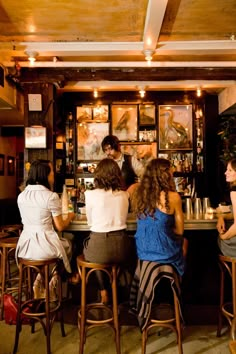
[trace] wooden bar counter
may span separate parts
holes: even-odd
[[[215,230],[216,228],[217,218],[215,214],[203,214],[198,217],[193,215],[189,216],[185,215],[184,229],[187,230]],[[78,214],[74,220],[71,223],[66,230],[67,231],[90,231],[87,221],[86,215],[84,215]],[[136,220],[134,215],[130,213],[128,216],[127,223],[127,230],[130,231],[135,231],[136,229]]]
[[[186,323],[193,324],[217,324],[217,318],[219,299],[219,275],[218,256],[219,252],[217,242],[218,233],[216,228],[217,218],[217,214],[204,214],[199,217],[185,215],[184,228],[184,237],[188,239],[188,251],[186,259],[186,269],[182,281],[182,293],[184,308],[184,315]],[[77,215],[74,221],[68,227],[66,231],[71,232],[75,235],[74,240],[80,244],[78,247],[80,253],[82,253],[83,247],[83,239],[88,236],[90,231],[89,227],[87,223],[86,215]],[[127,221],[127,229],[130,235],[135,234],[136,228],[136,220],[134,215],[129,214]]]

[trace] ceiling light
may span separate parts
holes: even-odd
[[[33,61],[35,61],[37,56],[38,56],[38,52],[34,51],[25,51],[25,53],[28,57],[28,61],[29,60],[31,64],[35,62]]]
[[[149,63],[152,59],[152,57],[154,53],[154,51],[150,49],[147,49],[143,51],[143,52],[145,56],[145,61],[146,59]]]
[[[146,91],[143,89],[142,89],[138,92],[140,93],[140,97],[142,98],[146,97],[145,96]]]
[[[201,97],[202,93],[201,88],[197,88],[197,97]]]
[[[98,96],[98,90],[96,88],[93,90],[93,94],[94,98],[97,98]]]

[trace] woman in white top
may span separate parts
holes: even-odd
[[[89,236],[85,241],[84,246],[84,255],[86,260],[91,262],[106,263],[120,263],[125,264],[131,256],[131,253],[134,252],[134,246],[133,239],[126,234],[126,223],[129,205],[128,193],[122,190],[122,178],[121,171],[117,163],[112,159],[107,158],[100,161],[95,171],[94,178],[95,190],[88,190],[85,192],[86,212],[88,222],[91,232]],[[97,272],[102,302],[107,302],[107,290],[101,272]]]
[[[19,208],[23,226],[23,230],[18,241],[16,251],[16,260],[18,257],[22,258],[36,260],[48,259],[56,257],[62,259],[67,272],[71,272],[70,262],[68,256],[70,257],[71,253],[71,245],[68,240],[60,238],[55,230],[60,231],[64,230],[69,224],[76,214],[70,212],[65,220],[62,217],[61,201],[57,193],[52,192],[54,181],[53,165],[47,160],[36,160],[31,164],[25,190],[19,194],[17,202]]]

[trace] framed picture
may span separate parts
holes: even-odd
[[[139,130],[139,141],[142,142],[152,142],[156,141],[156,130],[148,130],[144,129],[146,130]]]
[[[158,122],[159,132],[159,150],[185,150],[192,149],[193,143],[193,130],[192,105],[160,105],[159,108]]]
[[[112,134],[117,136],[118,137],[120,141],[137,141],[138,136],[137,135],[137,117],[138,105],[126,104],[128,105],[112,105]]]
[[[123,153],[127,153],[131,155],[133,155],[138,159],[142,161],[148,160],[148,159],[157,157],[157,143],[121,143],[121,150]]]
[[[10,176],[14,176],[15,174],[15,157],[9,156],[7,156],[7,175]]]
[[[145,125],[155,125],[156,121],[155,112],[155,105],[153,104],[143,104],[139,105],[139,124],[140,126]]]
[[[76,109],[76,118],[77,122],[81,122],[85,121],[92,120],[92,109],[94,109],[90,106],[82,105],[84,106],[78,106]]]
[[[25,130],[25,148],[46,148],[47,144],[46,143],[46,127],[38,126],[33,126],[31,127],[26,127]]]
[[[93,120],[107,122],[109,118],[109,110],[108,105],[99,105],[95,107],[93,107]]]
[[[101,144],[102,141],[105,136],[109,135],[109,123],[88,123],[84,122],[77,125],[77,160],[102,160],[105,156],[104,152],[102,151]]]
[[[0,154],[0,176],[3,176],[4,174],[4,165],[5,159],[3,154]]]

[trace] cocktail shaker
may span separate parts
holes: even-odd
[[[194,213],[195,215],[199,215],[202,214],[202,207],[201,198],[197,198],[199,197],[195,198],[194,205]]]
[[[188,215],[194,214],[193,213],[192,199],[190,198],[186,198],[185,203],[185,213]]]
[[[203,212],[204,214],[208,212],[206,211],[210,210],[207,208],[210,208],[211,204],[210,206],[210,201],[208,197],[204,197],[206,198],[203,198]]]

